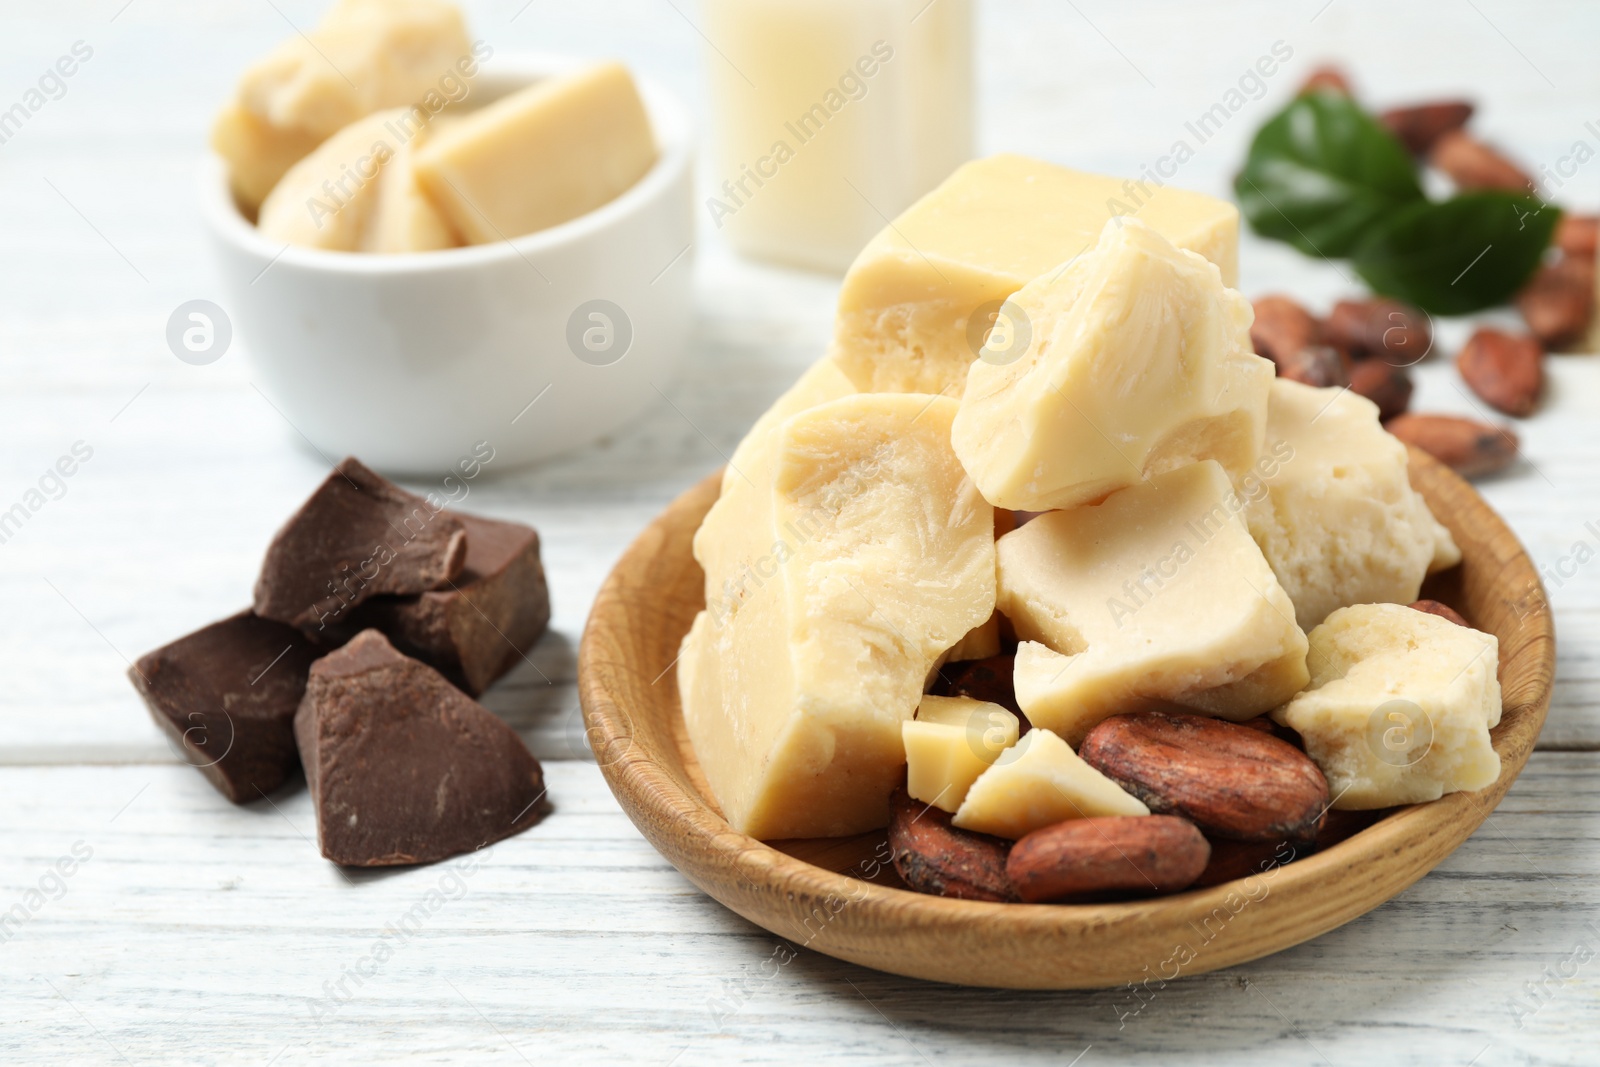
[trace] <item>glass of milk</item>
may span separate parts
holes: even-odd
[[[715,130],[713,179],[703,203],[717,230],[745,255],[826,271],[843,271],[877,231],[971,156],[973,144],[971,0],[702,0],[702,18]]]

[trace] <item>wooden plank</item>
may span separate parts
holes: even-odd
[[[242,605],[269,533],[316,481],[323,466],[253,388],[244,348],[208,368],[182,366],[163,349],[161,324],[180,301],[218,296],[189,189],[209,118],[243,63],[286,32],[281,15],[266,6],[136,2],[117,18],[83,0],[19,15],[0,44],[0,72],[21,87],[80,37],[96,54],[5,148],[0,177],[0,370],[0,507],[10,506],[77,439],[95,448],[95,458],[0,551],[0,647],[9,671],[0,704],[0,762],[165,759],[165,751],[123,678],[124,660]],[[1188,161],[1174,182],[1223,194],[1249,135],[1317,55],[1355,54],[1364,91],[1380,103],[1459,86],[1486,101],[1482,130],[1533,163],[1556,161],[1584,131],[1583,101],[1600,95],[1600,69],[1573,56],[1595,10],[1570,0],[1520,28],[1519,47],[1564,88],[1560,97],[1484,21],[1415,12],[1417,33],[1367,33],[1366,18],[1396,26],[1394,12],[1342,2],[1313,22],[1281,5],[1255,3],[1241,20],[1216,20],[1178,4],[1160,17],[1189,48],[1182,63],[1163,62],[1166,36],[1122,57],[1077,22],[1038,4],[981,6],[984,143],[1112,172],[1137,173],[1200,107],[1236,83],[1247,62],[1282,38],[1297,57]],[[684,379],[640,423],[590,451],[484,482],[470,503],[490,513],[533,521],[544,533],[556,605],[555,640],[533,657],[554,685],[528,670],[490,698],[546,756],[569,755],[570,659],[592,594],[623,546],[672,496],[718,464],[757,414],[827,343],[835,279],[735,261],[707,220],[698,247],[699,323]],[[1519,425],[1530,462],[1483,488],[1542,564],[1558,565],[1580,539],[1600,547],[1587,527],[1600,484],[1600,430],[1590,414],[1600,367],[1584,359],[1553,360],[1547,409]],[[535,5],[527,15],[487,2],[467,5],[473,30],[503,54],[534,48],[620,55],[705,110],[699,77],[705,43],[672,5],[570,5]],[[1561,748],[1600,746],[1600,574],[1587,564],[1553,590],[1562,666],[1544,742]],[[1324,305],[1357,288],[1346,270],[1246,236],[1242,254],[1245,292],[1286,291]],[[1418,407],[1473,410],[1446,360],[1419,367]],[[1111,38],[1144,39],[1140,16],[1107,9],[1091,16]],[[322,4],[311,0],[282,6],[297,25],[310,25]],[[1441,323],[1441,351],[1453,351],[1469,324]],[[1422,63],[1407,42],[1452,32]],[[1573,180],[1554,198],[1583,205],[1588,186]],[[1152,94],[1130,61],[1171,90]],[[178,77],[167,55],[185,56]]]
[[[1600,868],[1600,754],[1540,753],[1488,824],[1437,871],[1378,911],[1314,942],[1240,968],[1142,989],[1042,995],[965,990],[880,975],[785,945],[716,905],[665,864],[619,812],[593,765],[567,760],[547,766],[555,812],[537,827],[462,865],[343,875],[316,854],[309,798],[301,789],[242,810],[226,803],[193,771],[165,766],[9,769],[0,773],[0,906],[36,904],[0,952],[0,1048],[9,1062],[156,1061],[291,1063],[376,1054],[389,1063],[457,1056],[538,1062],[633,1059],[646,1063],[818,1062],[1069,1061],[1083,1049],[1129,1063],[1468,1063],[1578,1063],[1600,1024],[1600,963],[1565,964],[1580,945],[1600,953],[1600,912],[1592,893]],[[75,848],[93,854],[58,884],[47,871]],[[343,978],[349,999],[316,1007]],[[1566,983],[1545,978],[1545,968],[1578,972]],[[392,956],[366,963],[387,942]],[[358,986],[346,973],[373,970]]]
[[[158,382],[111,424],[109,419],[140,387],[70,396],[60,393],[0,397],[0,456],[40,456],[40,469],[80,438],[95,450],[60,500],[51,502],[0,550],[0,595],[15,611],[0,622],[0,647],[31,649],[0,702],[0,762],[160,759],[166,750],[123,676],[129,659],[247,603],[261,554],[274,529],[327,472],[320,458],[289,440],[293,433],[247,382],[206,390]],[[621,550],[675,494],[718,466],[757,414],[823,347],[818,325],[827,319],[824,299],[788,344],[767,349],[760,375],[738,373],[747,358],[744,339],[714,343],[715,327],[683,385],[624,436],[578,456],[519,471],[494,470],[472,486],[465,508],[534,524],[540,531],[554,609],[551,635],[486,701],[529,735],[541,757],[570,756],[566,734],[575,727],[575,651],[590,599]],[[106,529],[118,531],[115,551],[105,550]],[[39,473],[29,468],[12,480],[24,486]],[[51,429],[58,425],[98,427],[98,432]],[[30,419],[44,405],[52,415]]]
[[[123,676],[128,659],[247,603],[261,552],[275,527],[320,478],[325,468],[313,453],[286,447],[287,428],[247,383],[217,391],[154,386],[112,425],[105,420],[134,392],[0,397],[0,456],[41,455],[40,469],[78,438],[49,429],[52,420],[100,425],[107,431],[61,500],[50,503],[0,550],[0,597],[14,608],[0,620],[0,647],[22,650],[0,704],[0,762],[137,761],[166,758],[166,749]],[[552,635],[486,701],[523,731],[542,758],[571,757],[570,735],[582,733],[575,716],[575,650],[590,600],[618,554],[673,495],[719,464],[750,420],[822,344],[814,329],[763,361],[763,374],[741,379],[736,366],[754,359],[742,340],[707,346],[674,397],[679,410],[661,405],[624,436],[589,453],[480,481],[466,502],[488,514],[531,522],[541,530],[555,611]],[[1586,528],[1600,491],[1600,448],[1584,398],[1600,394],[1600,365],[1566,359],[1553,365],[1552,409],[1523,426],[1526,450],[1538,464],[1480,486],[1539,562],[1552,567],[1584,540],[1600,551],[1600,538]],[[1590,562],[1548,589],[1555,609],[1560,663],[1553,703],[1542,744],[1563,748],[1600,746],[1600,575]],[[1421,378],[1431,406],[1450,407],[1452,368],[1434,365]],[[1563,439],[1594,441],[1587,452],[1559,459]],[[25,417],[46,400],[53,418]],[[115,549],[106,549],[105,530],[117,530]]]
[[[875,975],[806,951],[779,967],[774,940],[701,896],[638,838],[589,764],[550,763],[555,815],[499,849],[320,1027],[308,1007],[449,873],[442,867],[343,879],[315,855],[304,793],[241,812],[171,760],[121,675],[129,657],[242,605],[266,538],[323,469],[254,390],[243,350],[206,369],[178,365],[160,343],[161,324],[180,301],[217,294],[189,188],[209,117],[243,64],[326,6],[322,0],[224,6],[202,0],[67,0],[8,14],[0,51],[6,107],[79,38],[97,54],[4,148],[0,176],[0,508],[10,506],[77,439],[95,447],[95,459],[0,552],[0,841],[0,908],[12,908],[79,839],[95,853],[0,951],[0,1058],[15,1063],[414,1060],[887,1063],[972,1062],[1131,1063],[1573,1063],[1594,1059],[1595,962],[1564,986],[1542,978],[1592,939],[1599,825],[1594,754],[1542,752],[1492,820],[1438,871],[1382,909],[1318,941],[1258,963],[1146,993],[1019,995],[936,987]],[[1186,162],[1175,183],[1224,195],[1250,133],[1320,56],[1353,55],[1362,93],[1378,104],[1462,92],[1486,104],[1474,126],[1536,168],[1570,152],[1600,91],[1600,68],[1585,56],[1600,13],[1581,0],[1548,3],[1538,19],[1513,19],[1507,6],[1395,5],[1359,0],[1309,8],[1250,0],[1224,20],[1205,5],[1092,6],[1081,20],[1037,0],[979,4],[981,150],[1020,150],[1106,172],[1138,174],[1277,39],[1296,57]],[[587,453],[483,482],[472,504],[542,529],[555,599],[554,636],[487,698],[548,759],[582,749],[572,693],[572,656],[592,592],[629,539],[677,492],[720,463],[748,423],[826,345],[834,280],[735,262],[707,222],[696,251],[700,319],[685,380],[634,427]],[[1561,565],[1599,517],[1600,434],[1591,413],[1600,371],[1589,359],[1558,359],[1545,411],[1519,425],[1529,463],[1482,487],[1542,565]],[[504,54],[532,49],[621,56],[706,112],[694,7],[654,3],[524,4],[474,0],[472,30]],[[1562,652],[1546,747],[1600,747],[1600,576],[1586,563],[1551,588]],[[1244,292],[1286,291],[1324,306],[1358,288],[1347,271],[1247,237],[1242,253]],[[1472,411],[1446,361],[1419,368],[1418,407]],[[1592,162],[1554,198],[1594,211]],[[1440,346],[1448,355],[1468,325],[1444,323]],[[122,767],[15,766],[92,760]]]

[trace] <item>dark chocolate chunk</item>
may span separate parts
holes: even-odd
[[[433,666],[470,695],[478,695],[528,653],[549,624],[550,604],[536,530],[524,525],[459,514],[467,534],[466,564],[452,587],[408,597],[374,597],[349,614],[349,634],[367,628],[378,628],[403,652]]]
[[[377,594],[418,594],[457,578],[466,558],[466,535],[459,518],[388,482],[352,458],[346,458],[278,532],[270,543],[255,590],[255,610],[258,615],[294,625],[316,636],[353,607]]]
[[[539,818],[544,789],[541,767],[509,726],[464,694],[433,669],[398,652],[380,632],[368,629],[314,665],[295,721],[295,732],[315,806],[322,855],[338,864],[357,866],[385,866],[431,862],[481,847],[527,828]]]
[[[236,804],[256,800],[280,787],[299,767],[293,724],[312,663],[323,651],[296,629],[246,611],[205,627],[141,657],[128,673],[156,722],[190,764],[201,770],[217,789]]]

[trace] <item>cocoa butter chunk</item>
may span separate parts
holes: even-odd
[[[255,591],[255,613],[313,632],[322,631],[354,606],[377,594],[418,594],[456,579],[464,565],[467,548],[465,529],[457,517],[392,484],[352,458],[345,459],[277,533],[268,548]]]
[[[1038,276],[1007,299],[1020,321],[1031,323],[1024,350],[1002,357],[986,356],[971,364],[951,432],[951,446],[977,489],[994,506],[1014,510],[1065,509],[1102,500],[1112,492],[1204,460],[1215,460],[1241,478],[1261,453],[1273,363],[1253,353],[1250,336],[1251,307],[1236,290],[1227,288],[1215,267],[1132,217],[1107,222],[1095,247]]]
[[[1310,840],[1329,805],[1329,787],[1322,771],[1304,752],[1266,733],[1232,723],[1192,715],[1161,712],[1135,712],[1108,718],[1088,733],[1079,749],[1080,758],[1146,804],[1153,813],[1178,815],[1190,820],[1210,835],[1240,840]]]
[[[431,862],[482,847],[527,828],[539,819],[544,787],[541,768],[514,731],[431,668],[398,652],[379,631],[370,629],[314,664],[293,726],[315,807],[322,855],[336,863],[352,866],[388,866]]]
[[[157,724],[181,751],[184,760],[201,771],[224,796],[236,803],[250,802],[274,791],[293,775],[299,764],[293,726],[312,662],[322,651],[296,629],[246,611],[207,626],[141,657],[128,673]]]
[[[1325,773],[1337,809],[1360,810],[1429,802],[1449,792],[1482,790],[1499,779],[1502,764],[1490,731],[1501,722],[1503,704],[1498,676],[1499,646],[1497,638],[1432,613],[1397,604],[1363,604],[1339,609],[1310,632],[1311,683],[1306,690],[1272,713],[1275,720],[1299,731],[1309,755]]]
[[[1262,480],[1244,506],[1248,529],[1292,603],[1298,624],[1308,630],[1337,608],[1356,603],[1408,602],[1416,598],[1426,575],[1457,565],[1462,558],[1451,534],[1433,516],[1424,500],[1409,483],[1407,450],[1379,425],[1380,408],[1350,391],[1317,390],[1281,380],[1274,383],[1269,406],[1268,432],[1276,461],[1258,468]]]
[[[912,799],[903,787],[892,795],[888,839],[895,869],[908,886],[920,892],[962,899],[999,902],[1019,899],[1006,874],[1007,843],[998,838],[953,827],[950,814]]]
[[[532,527],[462,514],[458,516],[467,534],[465,565],[452,587],[405,597],[374,597],[350,613],[350,633],[373,627],[383,632],[401,651],[431,665],[469,694],[478,695],[528,653],[546,628],[550,617],[550,603],[537,532]]]

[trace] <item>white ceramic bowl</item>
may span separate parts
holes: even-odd
[[[349,454],[392,474],[426,474],[451,467],[478,442],[489,441],[499,462],[524,463],[576,448],[614,430],[656,401],[676,374],[693,320],[692,129],[684,106],[657,86],[640,81],[661,155],[652,169],[631,190],[595,211],[555,227],[500,243],[417,254],[384,255],[331,252],[284,245],[263,237],[240,212],[228,189],[225,164],[214,155],[203,164],[200,201],[222,276],[226,313],[254,368],[253,379],[298,431],[331,458]],[[491,60],[473,86],[472,100],[481,104],[574,64],[571,59],[534,57]]]

